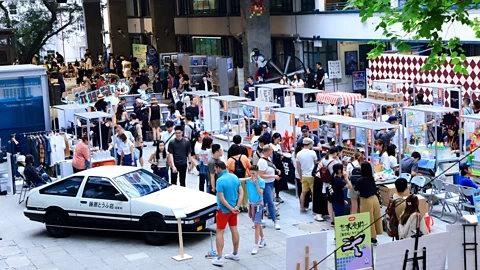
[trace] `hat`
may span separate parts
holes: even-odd
[[[395,116],[391,116],[385,121],[388,123],[390,123],[394,121],[398,121],[398,118]]]
[[[17,158],[17,162],[25,162],[26,161],[26,157],[23,155],[19,155]]]
[[[150,99],[150,103],[158,103],[158,102],[157,98],[153,97]]]
[[[304,130],[309,131],[309,129],[308,125],[302,125],[301,129],[302,133]]]
[[[460,171],[467,170],[469,170],[467,169],[471,166],[470,165],[466,163],[461,163],[459,167]]]
[[[103,99],[106,97],[102,94],[99,94],[97,97],[98,100]]]
[[[304,138],[303,141],[303,145],[308,145],[313,144],[313,140],[309,138]]]

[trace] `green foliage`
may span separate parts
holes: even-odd
[[[452,24],[456,22],[460,23],[469,27],[474,31],[476,38],[480,38],[480,21],[476,18],[469,17],[469,11],[473,9],[477,10],[480,4],[480,0],[407,0],[404,6],[399,8],[392,8],[390,0],[349,0],[349,6],[356,7],[360,7],[360,13],[361,21],[366,22],[370,17],[379,16],[380,21],[376,27],[376,31],[382,31],[382,34],[393,42],[398,49],[399,53],[410,52],[411,46],[405,42],[412,40],[425,40],[429,41],[428,46],[432,51],[421,71],[430,70],[435,70],[441,68],[449,56],[451,58],[451,62],[454,66],[454,71],[463,74],[468,75],[465,62],[466,57],[463,50],[460,46],[460,39],[455,37],[445,40],[443,35],[449,32]],[[379,56],[385,50],[385,44],[379,41],[371,42],[375,47],[368,55],[369,59],[373,59]]]
[[[82,8],[76,4],[58,4],[54,1],[46,0],[0,0],[0,27],[15,29],[16,41],[16,49],[22,63],[29,63],[34,55],[38,53],[43,46],[53,37],[63,31],[67,35],[72,32],[70,26],[82,20]],[[9,8],[13,2],[16,6],[16,14],[12,14]]]

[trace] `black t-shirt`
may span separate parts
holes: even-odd
[[[177,165],[187,165],[188,161],[188,154],[189,154],[191,150],[191,146],[189,140],[182,138],[179,142],[176,138],[172,138],[168,145],[168,153],[169,153],[173,154],[174,164]]]
[[[333,191],[333,195],[329,190],[328,193],[329,201],[333,204],[344,204],[344,192],[343,190],[346,184],[344,180],[342,178],[335,176],[331,184],[331,187]]]
[[[131,65],[132,70],[138,71],[139,67],[139,62],[137,61],[133,61],[132,60]]]
[[[241,145],[240,144],[241,154],[247,156],[248,158],[248,151],[246,147]],[[227,153],[227,158],[233,157],[232,156],[232,148],[233,144],[229,149]]]
[[[150,121],[151,120],[160,120],[161,116],[160,106],[156,105],[150,107],[151,113]]]
[[[105,112],[107,111],[108,103],[106,102],[102,99],[103,100],[99,100],[95,103],[94,107],[95,107],[97,111],[101,111]]]
[[[377,191],[375,181],[373,178],[360,178],[355,185],[355,190],[359,192],[359,196],[363,198],[368,198],[372,196],[372,195],[376,195]]]
[[[193,117],[197,119],[199,119],[199,107],[197,106],[190,106],[186,108],[186,113],[189,113]]]
[[[325,71],[324,73],[323,67],[322,69],[318,69],[317,72],[317,79],[316,77],[317,82],[322,86],[323,86],[325,81],[324,81],[320,84],[320,83],[324,77]]]
[[[255,99],[255,88],[254,84],[252,84],[246,83],[243,89],[243,90],[248,92],[248,94],[246,94],[246,97],[250,97],[253,102]]]

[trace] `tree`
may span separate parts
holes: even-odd
[[[445,30],[447,34],[452,24],[457,23],[468,26],[474,31],[476,38],[480,38],[480,21],[476,18],[470,16],[469,11],[473,9],[477,10],[480,4],[480,0],[406,0],[404,6],[396,7],[391,7],[391,0],[349,0],[349,7],[360,7],[360,16],[363,23],[368,19],[373,17],[375,13],[379,14],[380,21],[376,27],[376,31],[381,30],[384,36],[394,43],[400,53],[410,51],[411,46],[407,44],[408,40],[429,40],[428,47],[432,51],[421,71],[440,69],[446,61],[450,61],[454,67],[454,71],[463,74],[468,75],[465,62],[466,58],[458,37],[453,37],[446,40],[443,34]],[[384,51],[386,44],[379,41],[374,41],[375,48],[369,54],[370,59],[376,58]]]
[[[19,57],[21,63],[29,63],[34,55],[39,53],[40,49],[53,37],[57,35],[63,31],[68,34],[72,31],[70,26],[82,20],[82,7],[75,3],[71,4],[57,4],[55,0],[0,0],[0,27],[12,28],[15,29],[16,41],[15,45],[16,53]]]

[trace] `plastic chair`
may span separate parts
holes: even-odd
[[[408,182],[410,183],[412,179],[412,177],[410,173],[401,173],[400,176],[400,178],[405,178],[407,181]]]
[[[411,191],[413,191],[417,190],[415,187],[419,188],[417,193],[421,194],[420,193],[420,192],[424,187],[426,183],[427,180],[426,179],[424,176],[414,176],[411,180],[410,184],[411,186]]]
[[[454,207],[456,211],[455,218],[454,222],[450,224],[452,224],[456,223],[460,216],[461,217],[462,217],[462,213],[460,207],[462,205],[461,190],[460,186],[447,183],[444,183],[445,187],[447,193],[445,201],[445,204]],[[444,208],[442,211],[442,216],[444,212]],[[448,221],[445,222],[449,223]]]
[[[475,189],[471,187],[460,186],[460,189],[462,197],[462,201],[461,205],[471,214],[475,214],[475,206],[469,201],[467,197],[473,197],[473,195],[476,189]]]
[[[17,203],[21,204],[25,199],[28,192],[34,187],[33,184],[28,184],[26,180],[23,176],[20,176],[20,179],[21,177],[23,181],[22,188],[20,189],[19,198],[19,202]]]

